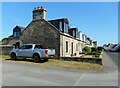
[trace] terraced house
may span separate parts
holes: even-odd
[[[16,41],[13,43],[17,43],[19,45],[31,43],[33,44],[33,43],[42,45],[44,47],[48,48],[52,48],[56,50],[56,55],[59,59],[59,57],[63,57],[80,56],[80,55],[82,52],[82,48],[87,45],[92,47],[96,47],[97,46],[97,42],[95,42],[89,39],[87,39],[86,35],[79,31],[78,28],[72,28],[69,26],[69,22],[67,18],[56,19],[50,20],[46,20],[46,9],[42,7],[36,7],[38,8],[34,8],[33,13],[33,18],[31,22],[29,23],[27,27],[16,26],[13,30],[13,37],[11,41]]]

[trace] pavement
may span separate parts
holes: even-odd
[[[117,62],[118,60],[117,55],[119,54],[115,53],[107,52],[103,52],[103,69],[101,71],[97,72],[90,72],[76,71],[60,69],[47,68],[33,65],[23,64],[3,62],[2,67],[3,71],[2,78],[2,85],[5,86],[118,86],[118,66]]]

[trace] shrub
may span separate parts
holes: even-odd
[[[99,47],[101,46],[97,47],[97,50],[102,51],[103,47]]]
[[[97,53],[96,52],[95,57],[99,57],[100,55],[101,54]]]
[[[8,38],[4,38],[1,40],[2,44],[7,44],[8,42]]]
[[[83,48],[83,52],[87,53],[85,54],[91,53],[91,47],[86,46]]]
[[[92,47],[91,50],[91,52],[96,52],[97,50],[97,48]]]
[[[95,57],[99,57],[101,54],[101,50],[97,50],[95,54]]]

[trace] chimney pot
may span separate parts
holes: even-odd
[[[36,10],[36,7],[33,9]]]
[[[37,9],[40,9],[40,7],[37,7]]]

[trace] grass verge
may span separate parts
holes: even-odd
[[[4,62],[8,62],[15,63],[23,64],[34,65],[43,67],[52,68],[60,68],[70,70],[80,71],[78,70],[82,71],[80,70],[85,71],[98,71],[103,67],[100,65],[91,63],[83,62],[70,61],[56,60],[51,59],[47,62],[41,63],[36,63],[31,60],[32,59],[20,60],[22,59],[18,60],[13,60],[7,59],[9,60],[4,60]]]
[[[10,56],[6,55],[0,55],[0,58],[10,58]]]
[[[56,60],[49,60],[48,62],[44,63],[45,66],[49,66],[60,67],[69,69],[73,69],[86,70],[96,70],[101,69],[101,65],[91,63],[83,62],[70,61]]]

